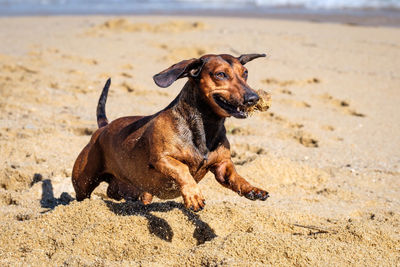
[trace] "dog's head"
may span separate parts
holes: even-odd
[[[155,75],[153,78],[157,85],[164,88],[169,86],[176,80],[180,78],[187,77],[197,84],[201,91],[205,99],[214,112],[221,117],[226,117],[233,116],[237,118],[246,118],[248,115],[248,108],[255,105],[258,101],[259,97],[255,91],[248,86],[247,81],[248,72],[244,65],[248,62],[259,57],[265,57],[265,54],[247,54],[236,57],[226,54],[219,55],[206,55],[196,59],[184,60]]]

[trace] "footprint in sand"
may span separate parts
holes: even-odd
[[[97,60],[88,58],[86,58],[78,56],[63,54],[60,56],[64,59],[67,59],[73,61],[87,64],[92,65],[97,65],[99,64]]]
[[[126,72],[121,72],[120,75],[125,78],[133,78],[133,75],[130,74]]]
[[[125,64],[120,67],[125,70],[132,70],[135,68],[129,63]]]
[[[279,92],[283,94],[292,95],[293,95],[292,91],[291,91],[287,89],[281,89]]]
[[[288,119],[282,116],[276,114],[272,112],[267,112],[269,113],[263,113],[266,115],[261,115],[265,118],[270,121],[281,125],[287,127],[291,129],[300,129],[304,127],[304,125],[300,123],[294,123],[292,122]]]
[[[321,82],[320,79],[316,78],[312,78],[303,80],[280,80],[273,78],[268,78],[261,81],[261,82],[269,85],[288,86],[299,86],[311,84],[316,84]]]
[[[315,147],[313,148],[319,147],[319,141],[309,133],[302,131],[295,131],[295,132],[291,134],[291,138],[295,139],[297,141],[302,145],[306,147]]]
[[[322,124],[321,129],[328,131],[334,131],[335,129],[333,126],[329,125],[323,125]]]
[[[169,97],[171,96],[169,92],[168,91],[150,90],[152,89],[145,90],[147,89],[142,89],[138,86],[134,85],[133,84],[126,81],[125,81],[121,83],[119,87],[125,90],[126,92],[131,93],[134,95],[140,96],[153,95],[164,96]]]
[[[274,86],[279,86],[278,89],[277,87],[279,93],[290,96],[294,95],[292,91],[286,88],[279,88],[279,87],[302,86],[310,84],[313,84],[320,83],[320,80],[317,78],[311,78],[303,80],[280,80],[273,78],[268,78],[261,81],[261,82],[269,85],[273,87]],[[311,106],[310,104],[305,101],[301,101],[294,99],[282,98],[284,99],[281,99],[275,100],[285,105],[301,108],[310,108]]]
[[[132,85],[132,84],[125,82],[124,81],[121,85],[121,87],[123,87],[126,91],[130,93],[136,91],[137,91],[137,87],[135,90],[135,86]]]
[[[84,127],[78,127],[73,130],[74,134],[78,135],[79,136],[89,136],[93,134],[95,130],[94,128]]]
[[[254,130],[249,127],[245,128],[233,125],[227,125],[227,134],[242,136],[244,136],[254,134]]]
[[[327,94],[318,95],[317,98],[321,99],[323,102],[328,103],[335,107],[337,111],[339,111],[345,114],[346,114],[359,117],[365,117],[366,115],[362,113],[358,112],[351,108],[350,109],[350,105],[348,101],[344,100],[337,99],[330,95],[326,93]]]
[[[22,73],[33,74],[37,74],[39,71],[21,64],[5,64],[1,66],[0,67],[1,72],[17,73],[24,72]]]
[[[97,60],[69,54],[64,53],[57,48],[51,48],[51,47],[46,49],[47,54],[49,54],[52,56],[56,57],[60,57],[64,60],[70,60],[75,62],[79,62],[91,65],[98,65],[99,63]]]
[[[274,113],[270,112],[265,117],[269,120],[275,123],[279,124],[286,129],[278,133],[278,137],[285,139],[287,138],[296,140],[300,144],[306,147],[315,147],[313,148],[319,147],[319,140],[312,135],[312,134],[307,132],[303,129],[304,125],[300,123],[294,123],[285,118]]]
[[[233,145],[231,153],[232,158],[235,165],[243,165],[250,162],[254,161],[259,155],[266,155],[267,153],[264,148],[256,146],[252,146],[247,144],[235,144],[237,145]]]

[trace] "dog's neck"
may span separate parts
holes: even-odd
[[[195,81],[189,80],[183,88],[175,101],[171,103],[176,111],[187,123],[192,134],[193,142],[199,151],[200,152],[205,155],[216,148],[221,138],[226,133],[224,125],[225,119],[220,117],[212,111],[211,107],[206,102],[198,86]]]

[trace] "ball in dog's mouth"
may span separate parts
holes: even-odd
[[[271,95],[263,90],[261,89],[256,91],[259,97],[259,100],[256,105],[252,106],[247,108],[247,113],[252,114],[255,112],[260,111],[258,112],[263,112],[267,111],[270,107],[271,103]]]

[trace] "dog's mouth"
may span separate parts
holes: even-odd
[[[220,107],[224,110],[230,115],[236,118],[246,118],[248,117],[248,113],[245,106],[241,105],[235,105],[229,102],[220,95],[218,94],[214,94],[213,97],[214,100],[218,105]]]

